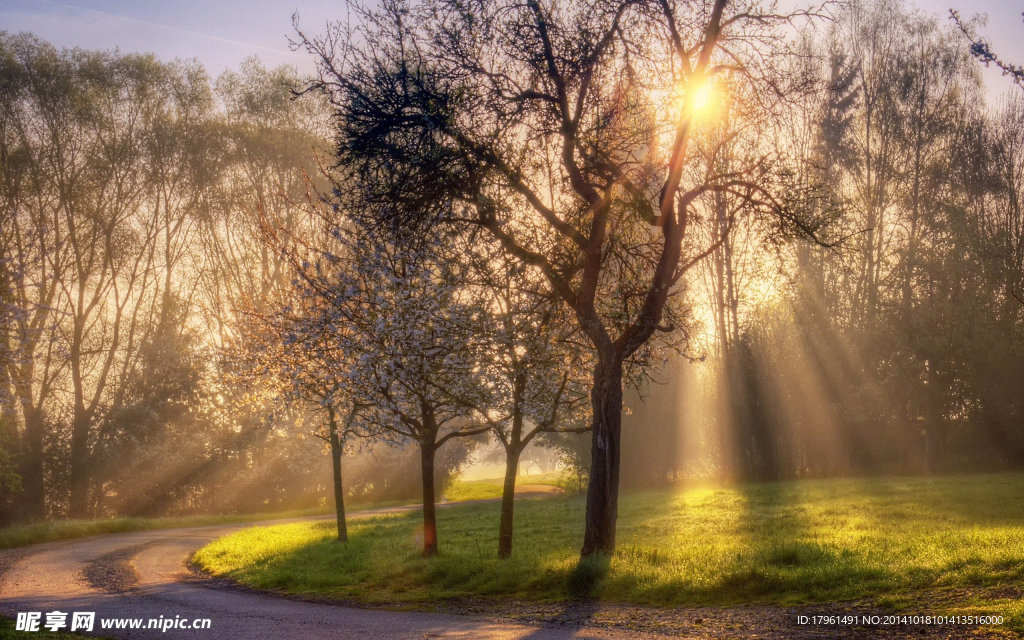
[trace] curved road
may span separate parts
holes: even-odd
[[[0,578],[0,615],[14,618],[17,612],[34,611],[45,612],[96,612],[95,635],[131,639],[314,640],[325,638],[398,639],[451,638],[479,640],[567,640],[571,638],[601,640],[667,637],[605,629],[540,627],[497,622],[471,617],[427,613],[372,610],[300,601],[217,586],[214,581],[197,580],[185,565],[193,552],[218,536],[259,523],[238,524],[113,534],[31,546],[7,552],[7,569]],[[210,618],[210,630],[100,630],[99,620],[106,618]],[[138,581],[118,592],[93,587],[85,573],[110,560],[130,563]]]

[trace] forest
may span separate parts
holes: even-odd
[[[614,46],[571,24],[621,19],[603,13],[549,17],[558,51],[548,59],[577,72],[570,83],[583,117],[552,122],[567,91],[501,13],[432,16],[445,27],[425,35],[405,26],[401,2],[366,11],[362,39],[340,29],[294,37],[317,61],[317,75],[266,68],[255,58],[213,79],[198,63],[113,51],[60,50],[29,34],[0,35],[0,521],[249,512],[337,504],[342,523],[345,499],[368,502],[422,497],[427,518],[441,488],[484,447],[500,445],[508,485],[528,456],[556,455],[562,468],[628,489],[703,479],[734,480],[933,474],[1024,467],[1024,90],[1014,74],[985,89],[974,32],[984,26],[920,13],[895,0],[857,0],[822,19],[806,14],[756,21],[697,62],[712,81],[675,90],[675,77],[645,76],[663,53],[634,48],[637,24],[622,26]],[[597,457],[595,428],[616,437],[616,387],[621,411],[621,459]],[[472,17],[508,36],[490,46],[458,37]],[[668,164],[680,110],[689,114],[686,163]],[[664,162],[675,185],[697,185],[675,202],[659,181]],[[582,171],[566,170],[562,144],[571,137]],[[594,253],[587,223],[610,219]],[[615,500],[587,511],[614,523]],[[669,274],[660,234],[677,244]],[[584,542],[599,550],[615,543],[600,537]],[[765,45],[744,56],[740,42]],[[614,64],[596,63],[607,46]],[[681,223],[665,222],[677,204]]]

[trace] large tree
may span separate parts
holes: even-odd
[[[299,29],[299,40],[319,63],[319,81],[314,86],[327,92],[338,112],[338,165],[351,172],[364,211],[405,240],[427,234],[437,222],[476,226],[493,235],[508,253],[545,276],[557,298],[570,309],[594,353],[591,399],[593,433],[583,556],[614,551],[617,513],[623,383],[630,363],[644,363],[654,335],[679,329],[672,302],[686,273],[724,240],[722,235],[702,244],[692,232],[701,223],[694,204],[719,191],[747,200],[747,212],[769,211],[805,230],[813,230],[772,188],[780,177],[771,145],[748,144],[758,152],[736,160],[724,174],[702,154],[691,153],[691,141],[701,136],[702,119],[713,118],[718,99],[741,103],[733,134],[755,139],[770,132],[767,116],[790,92],[775,60],[784,45],[777,25],[790,18],[760,11],[753,2],[646,0],[603,0],[586,4],[552,1],[466,3],[453,0],[389,1],[377,7],[353,6],[353,22],[334,24],[325,35],[308,36]]]

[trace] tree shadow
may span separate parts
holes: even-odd
[[[595,616],[600,609],[600,604],[598,600],[592,598],[566,602],[559,605],[556,610],[533,619],[531,623],[540,625],[533,631],[522,637],[522,640],[560,640],[567,639],[582,640],[597,636],[588,635],[586,627],[594,622]]]
[[[607,576],[610,569],[611,557],[604,554],[598,554],[594,556],[581,558],[568,575],[567,590],[571,597],[579,599],[592,599],[598,596],[601,584]]]

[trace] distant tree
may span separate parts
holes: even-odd
[[[199,508],[218,484],[215,461],[239,460],[251,434],[238,425],[267,426],[278,412],[250,401],[254,415],[244,415],[243,403],[219,400],[247,396],[238,388],[226,390],[212,357],[195,366],[202,390],[186,393],[194,411],[178,414],[168,384],[178,363],[188,370],[198,353],[230,343],[240,311],[257,309],[264,295],[287,284],[286,261],[261,247],[260,216],[273,217],[286,225],[302,211],[308,175],[315,174],[314,147],[327,148],[317,131],[315,100],[291,101],[292,73],[264,71],[251,61],[217,85],[224,112],[217,111],[210,80],[197,63],[159,63],[152,56],[56,49],[32,36],[0,34],[0,264],[3,272],[0,311],[4,326],[0,359],[0,399],[14,465],[22,481],[16,512],[24,520],[68,513],[83,517],[117,510]],[[144,460],[160,484],[135,503],[125,475]],[[166,442],[186,424],[191,424],[189,446],[167,451]],[[196,325],[206,323],[201,346],[188,338]],[[229,406],[236,415],[214,415]]]
[[[976,35],[973,24],[963,21],[958,11],[950,9],[950,17],[962,33],[970,41],[970,52],[974,57],[987,66],[993,64],[1001,71],[1004,76],[1009,76],[1018,87],[1024,89],[1024,68],[1001,58],[992,50],[990,44],[984,39]]]
[[[48,161],[61,145],[72,149],[72,138],[76,125],[74,112],[67,105],[73,75],[53,48],[34,38],[1,35],[0,75],[3,79],[0,97],[0,146],[4,216],[4,271],[20,275],[9,281],[5,303],[18,310],[5,328],[5,340],[10,357],[3,362],[19,415],[19,468],[23,489],[19,511],[24,519],[42,518],[46,513],[44,442],[49,434],[46,414],[54,402],[55,387],[67,364],[58,355],[57,314],[60,285],[71,268],[62,238],[58,184],[67,181]],[[35,75],[32,71],[36,66],[65,68],[65,73]]]
[[[158,224],[161,208],[146,208],[153,194],[147,143],[155,132],[156,121],[169,103],[162,89],[181,77],[182,69],[158,64],[152,57],[54,49],[31,36],[1,36],[3,92],[0,96],[6,178],[4,201],[15,213],[4,232],[16,239],[6,247],[13,252],[4,259],[24,276],[13,297],[26,313],[14,327],[18,355],[8,365],[8,373],[21,401],[26,447],[24,480],[30,516],[43,515],[42,452],[47,413],[60,406],[69,417],[70,513],[81,518],[89,514],[93,482],[90,455],[103,417],[123,396],[141,345],[154,326],[150,312],[157,295]],[[199,77],[199,93],[208,89]]]
[[[137,366],[119,403],[110,410],[99,425],[91,456],[94,468],[96,514],[118,513],[133,516],[164,516],[178,505],[190,487],[181,474],[180,458],[192,456],[202,459],[205,452],[195,445],[202,441],[206,425],[196,408],[200,403],[201,362],[202,350],[195,333],[187,327],[187,307],[173,297],[163,303],[160,323],[140,348]]]

